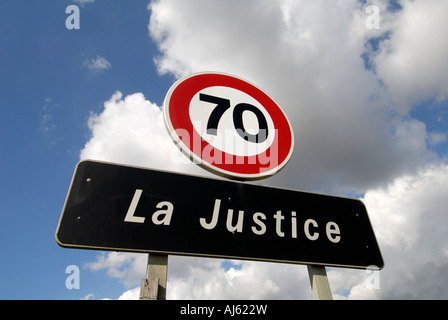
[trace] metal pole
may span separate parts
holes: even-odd
[[[308,270],[311,286],[313,292],[313,296],[315,300],[332,300],[332,296],[325,267],[325,266],[308,265]]]
[[[168,259],[168,255],[149,254],[148,259],[146,277],[145,279],[142,279],[140,295],[140,300],[166,300],[167,275]]]

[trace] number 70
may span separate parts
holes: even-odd
[[[235,129],[242,138],[247,141],[257,143],[261,143],[267,140],[268,134],[268,126],[266,118],[263,113],[263,112],[253,105],[246,103],[239,103],[234,107],[233,114],[233,120]],[[223,98],[200,93],[198,100],[215,104],[217,105],[213,110],[207,123],[207,134],[213,135],[217,136],[217,129],[223,113],[231,107],[230,100]],[[247,132],[243,122],[243,113],[246,111],[250,111],[257,117],[259,131],[255,135]]]

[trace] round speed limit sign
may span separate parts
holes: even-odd
[[[169,89],[164,102],[164,120],[170,135],[176,144],[193,162],[214,173],[226,177],[247,180],[261,179],[275,174],[287,163],[292,154],[294,141],[292,128],[286,116],[274,100],[261,90],[252,84],[238,77],[222,73],[198,73],[180,79]]]

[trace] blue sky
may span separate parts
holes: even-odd
[[[333,269],[328,274],[336,298],[425,298],[430,289],[416,280],[425,268],[434,268],[446,278],[448,247],[445,228],[448,184],[448,86],[447,67],[448,41],[441,31],[448,27],[442,13],[448,9],[445,1],[348,1],[342,4],[331,1],[304,2],[224,1],[141,0],[47,1],[0,1],[0,253],[0,299],[59,299],[104,298],[135,297],[146,262],[145,255],[62,249],[55,243],[54,235],[75,166],[81,158],[91,158],[211,176],[193,165],[178,166],[167,161],[173,146],[162,124],[160,108],[166,93],[177,78],[195,72],[212,70],[237,74],[262,87],[279,103],[292,122],[296,143],[294,156],[282,172],[261,184],[342,195],[357,195],[366,203],[386,263],[381,290],[368,291],[363,285],[366,275],[361,271]],[[233,262],[210,259],[170,258],[169,298],[310,298],[306,267],[252,262]],[[81,273],[80,289],[68,290],[65,285],[68,265],[78,265]],[[366,28],[366,7],[369,3],[379,7],[381,15],[380,29]],[[66,29],[66,6],[76,4],[80,11],[80,29]],[[441,289],[433,298],[448,298],[447,283],[430,276],[427,282],[440,285]],[[263,285],[250,280],[255,273],[269,279]],[[148,126],[136,127],[139,119],[148,119]],[[214,278],[216,289],[212,294],[207,289]],[[401,275],[403,267],[412,275],[406,279]],[[391,286],[401,283],[401,289],[397,291]],[[294,287],[305,287],[296,293]]]

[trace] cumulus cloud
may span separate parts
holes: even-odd
[[[222,71],[242,76],[263,88],[276,100],[288,116],[295,131],[295,151],[289,163],[281,173],[261,183],[312,191],[360,194],[367,207],[385,262],[385,269],[379,273],[379,290],[368,285],[373,273],[369,271],[332,268],[327,272],[334,297],[342,299],[431,298],[446,298],[448,244],[445,240],[447,217],[448,166],[428,148],[446,140],[446,132],[428,132],[425,122],[412,117],[410,112],[415,104],[426,99],[447,100],[445,60],[448,42],[439,30],[446,30],[446,22],[443,18],[445,2],[433,0],[400,1],[400,6],[390,7],[387,1],[379,0],[371,2],[381,10],[380,30],[366,28],[366,4],[360,1],[248,1],[160,0],[151,2],[148,29],[160,52],[154,61],[160,73],[170,73],[177,77],[200,71]],[[138,93],[125,96],[116,91],[99,114],[91,114],[88,124],[92,134],[81,153],[81,158],[91,158],[169,170],[205,174],[203,170],[185,162],[164,128],[161,108]],[[306,267],[302,266],[241,261],[229,263],[222,260],[179,257],[169,257],[168,298],[217,299],[239,298],[268,299],[310,299],[311,295]],[[144,276],[146,256],[110,252],[88,265],[91,270],[106,270],[110,276],[121,279],[129,288],[120,299],[137,297],[139,278]]]
[[[140,287],[137,287],[126,291],[121,295],[118,298],[118,300],[138,300],[140,296]]]
[[[119,279],[127,286],[133,285],[145,276],[147,256],[140,254],[135,254],[119,252],[114,252],[104,253],[98,256],[96,261],[87,263],[85,263],[84,267],[92,271],[106,270],[108,276]]]
[[[241,261],[236,261],[224,268],[224,260],[211,259],[177,258],[176,264],[178,268],[172,268],[172,275],[169,279],[168,297],[172,299],[292,299],[311,299],[311,291],[306,267],[294,265]]]
[[[161,53],[155,60],[160,73],[170,73],[180,76],[199,71],[212,70],[232,73],[245,77],[265,89],[282,107],[291,121],[295,134],[295,151],[290,161],[283,171],[266,181],[271,184],[301,189],[335,193],[350,191],[362,193],[369,188],[380,186],[385,181],[413,171],[433,156],[429,151],[427,142],[443,141],[443,133],[432,135],[427,133],[424,123],[401,113],[401,108],[391,92],[381,85],[380,79],[370,70],[366,69],[363,57],[369,37],[378,36],[390,29],[388,19],[392,20],[382,1],[377,2],[381,5],[384,30],[370,30],[365,27],[366,14],[360,1],[336,1],[306,3],[301,1],[257,2],[248,1],[231,3],[218,1],[210,2],[197,0],[186,3],[174,0],[150,2],[149,7],[151,14],[148,26],[150,34],[157,44]],[[137,143],[148,144],[149,140],[142,142],[135,137],[133,142],[122,150],[130,150],[128,160],[135,152],[131,146]],[[152,137],[156,141],[163,139],[170,144],[162,127],[159,138]],[[141,122],[129,124],[134,132]],[[118,141],[124,141],[129,134],[125,133]],[[149,150],[164,150],[148,145]],[[369,58],[381,59],[371,52]],[[147,158],[156,158],[161,156],[154,154]],[[123,112],[123,119],[130,118]]]
[[[448,242],[446,234],[448,200],[446,196],[448,189],[448,164],[440,164],[436,165],[429,165],[413,175],[407,175],[396,179],[386,188],[368,191],[363,199],[370,212],[371,219],[387,265],[381,275],[381,292],[380,297],[386,299],[438,299],[448,297],[448,273],[447,269],[448,261]]]
[[[417,126],[412,126],[417,120],[406,118],[400,114],[401,109],[391,94],[371,70],[366,69],[363,57],[366,53],[366,45],[370,38],[381,36],[385,30],[368,30],[364,23],[368,16],[363,5],[358,1],[321,1],[317,2],[293,1],[204,2],[199,0],[186,3],[174,0],[150,2],[151,15],[148,27],[151,36],[157,43],[161,53],[155,61],[160,72],[180,76],[199,71],[212,70],[233,73],[245,77],[262,87],[279,103],[291,120],[295,133],[295,150],[290,164],[277,176],[272,179],[273,183],[309,189],[321,189],[332,192],[341,189],[362,191],[368,188],[377,186],[392,174],[399,175],[413,170],[426,161],[427,148],[425,144],[419,145],[399,134],[405,127],[413,138],[422,133]],[[385,28],[390,15],[383,2],[379,2],[383,11]]]
[[[123,98],[122,92],[116,91],[109,100],[104,103],[104,108],[100,114],[91,113],[87,124],[91,132],[91,138],[85,145],[80,155],[81,159],[90,159],[108,161],[131,165],[142,166],[157,169],[195,173],[201,173],[200,169],[186,158],[173,143],[164,125],[162,111],[160,107],[146,99],[142,93],[131,94]]]
[[[402,10],[396,13],[388,28],[391,30],[389,37],[380,44],[379,52],[375,59],[376,68],[378,75],[388,88],[402,103],[409,105],[424,99],[431,99],[444,100],[448,98],[448,75],[446,71],[448,51],[448,44],[442,30],[447,30],[448,24],[445,13],[448,9],[448,2],[441,0],[421,0],[417,1],[401,1]]]

